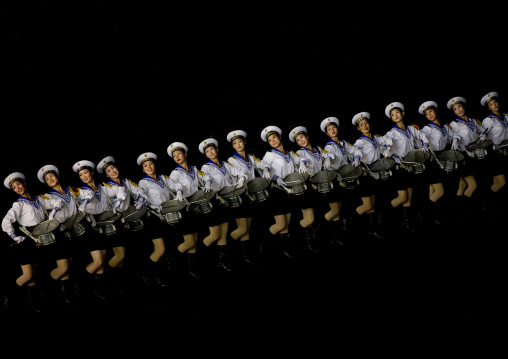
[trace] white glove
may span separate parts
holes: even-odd
[[[422,150],[423,152],[427,152],[429,148],[429,143],[425,143],[427,142],[423,143],[423,147]]]
[[[137,209],[141,208],[146,200],[143,196],[139,196],[139,197],[135,203],[134,205],[136,209]]]
[[[487,134],[483,133],[479,136],[479,141],[483,141],[486,140],[487,136]]]
[[[79,211],[84,212],[85,210],[86,205],[88,204],[90,200],[89,199],[85,199],[80,205],[78,209]]]
[[[50,213],[48,217],[49,220],[52,220],[53,219],[55,214],[57,210],[55,207]]]
[[[268,168],[264,168],[263,171],[263,176],[266,180],[270,181],[268,180],[271,180],[271,177],[270,172]]]
[[[360,163],[360,158],[356,157],[355,157],[353,161],[353,163],[354,167],[358,167],[358,166]]]
[[[330,168],[331,162],[330,158],[326,158],[324,162],[324,167],[327,171]]]
[[[204,190],[205,192],[209,192],[211,188],[211,182],[209,181],[208,180],[205,184]]]
[[[493,144],[492,149],[495,151],[500,149],[500,146],[496,144]]]
[[[23,236],[16,236],[12,238],[14,239],[13,240],[17,243],[18,243],[18,244],[22,242],[27,238]]]
[[[244,177],[240,177],[237,183],[236,188],[238,189],[243,187],[245,180],[245,178]]]
[[[383,150],[383,155],[385,158],[389,158],[391,155],[391,148],[387,148],[387,150],[386,148],[384,152]]]
[[[396,155],[393,155],[393,158],[397,164],[400,164],[401,162],[400,158]]]
[[[456,139],[453,139],[451,146],[451,150],[456,151],[458,148],[458,139],[454,138]]]
[[[183,193],[180,191],[178,191],[176,195],[176,199],[181,202],[183,201]]]
[[[113,209],[113,213],[117,213],[118,208],[119,208],[123,201],[124,200],[119,199],[115,204],[114,208]]]
[[[305,164],[302,160],[299,165],[299,170],[297,171],[302,174],[307,172],[307,169]]]
[[[277,177],[276,182],[277,180],[277,185],[280,186],[281,186],[285,185],[285,181],[283,179],[279,177]]]
[[[151,204],[151,208],[157,210],[157,212],[160,212],[162,209],[163,208],[159,205],[157,205]]]
[[[89,217],[91,221],[91,226],[94,227],[96,226],[96,221],[93,215],[90,215]]]

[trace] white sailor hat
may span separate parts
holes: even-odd
[[[100,174],[105,173],[106,168],[110,165],[115,163],[115,160],[113,156],[106,156],[98,163],[97,170]]]
[[[13,182],[21,180],[24,184],[25,180],[25,175],[19,172],[13,172],[5,178],[4,183],[5,187],[9,189],[11,189],[11,186]]]
[[[326,131],[327,126],[331,124],[335,124],[338,128],[339,126],[339,122],[338,118],[334,117],[327,117],[321,122],[320,127],[323,132],[327,132]]]
[[[51,173],[51,172],[56,173],[57,177],[59,175],[59,171],[57,167],[53,165],[46,165],[42,167],[41,167],[38,172],[37,175],[40,182],[45,183],[45,178],[46,174]]]
[[[151,152],[146,152],[138,156],[137,160],[137,164],[140,165],[149,160],[154,161],[157,159],[157,155]]]
[[[199,151],[204,154],[207,147],[212,146],[212,145],[218,148],[218,141],[212,138],[207,138],[199,144]]]
[[[82,169],[86,169],[87,168],[93,171],[95,168],[95,164],[90,161],[86,160],[81,160],[83,161],[76,162],[73,166],[73,171],[79,173]]]
[[[188,148],[184,143],[180,142],[174,142],[168,146],[167,151],[170,157],[171,156],[172,158],[172,153],[177,150],[182,150],[186,152],[188,152]]]
[[[437,103],[433,101],[427,101],[420,105],[419,109],[419,113],[423,115],[424,115],[426,110],[430,108],[432,108],[437,109],[438,107]]]
[[[352,123],[353,125],[357,125],[357,122],[361,120],[362,119],[370,119],[370,113],[366,112],[361,112],[357,114],[352,118]]]
[[[267,142],[267,138],[271,135],[275,133],[278,133],[280,137],[282,135],[282,131],[279,127],[275,126],[268,126],[264,128],[261,133],[261,137],[263,141]]]
[[[236,131],[231,131],[227,136],[227,140],[230,142],[232,142],[238,138],[240,138],[240,137],[244,139],[247,137],[247,133],[245,131],[239,130],[234,130]]]
[[[392,109],[397,108],[401,109],[402,112],[404,112],[404,107],[402,103],[398,102],[391,102],[385,109],[385,113],[388,118],[391,118],[390,114]]]
[[[482,97],[481,101],[481,105],[484,106],[485,106],[494,98],[498,99],[498,93],[496,92],[491,92]]]
[[[300,134],[302,133],[307,134],[307,129],[303,126],[297,126],[290,131],[289,136],[290,141],[295,142],[296,137]]]
[[[459,96],[451,98],[448,102],[447,105],[448,110],[449,109],[453,109],[452,108],[455,104],[461,102],[459,103],[466,104],[466,102],[465,98]]]

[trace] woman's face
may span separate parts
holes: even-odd
[[[358,122],[357,123],[357,127],[359,131],[363,134],[369,134],[370,132],[370,125],[367,119],[363,119]]]
[[[296,139],[295,138],[297,144],[301,147],[307,147],[307,146],[309,143],[308,136],[302,133],[297,136]]]
[[[245,151],[245,145],[246,141],[241,138],[236,138],[232,143],[233,148],[238,152],[242,152]]]
[[[24,183],[19,181],[16,181],[11,184],[11,189],[12,187],[13,191],[19,195],[24,195],[26,192],[26,187]]]
[[[462,103],[457,103],[452,106],[452,107],[454,114],[459,117],[465,116],[466,112],[465,113],[465,108]]]
[[[52,188],[56,186],[59,182],[58,177],[53,173],[51,172],[47,174],[46,175],[44,178],[45,181],[48,186]]]
[[[280,146],[281,143],[279,135],[277,133],[273,133],[275,134],[270,135],[267,140],[270,145],[272,148],[276,148]]]
[[[390,116],[393,122],[397,123],[401,121],[402,121],[404,114],[400,109],[396,108],[392,110],[391,109]]]
[[[216,159],[218,154],[218,150],[214,145],[207,147],[205,150],[205,154],[208,159],[212,160]]]
[[[79,171],[79,176],[83,183],[88,184],[92,182],[92,178],[93,172],[88,169],[81,169],[83,170]]]
[[[183,164],[186,160],[186,152],[179,150],[175,150],[177,151],[172,152],[172,155],[174,162],[180,165]]]
[[[112,164],[108,166],[105,171],[106,176],[114,180],[119,178],[119,171],[115,165]]]
[[[149,160],[143,162],[142,167],[144,173],[150,176],[154,175],[155,173],[155,164],[153,161]]]
[[[488,101],[487,107],[493,112],[498,112],[499,110],[499,104],[497,100],[498,99],[492,99],[489,103]]]
[[[431,121],[435,121],[437,118],[437,113],[435,109],[431,108],[425,111],[425,115],[428,120]]]
[[[326,127],[326,133],[329,137],[333,138],[338,137],[338,128],[335,124],[331,124]]]

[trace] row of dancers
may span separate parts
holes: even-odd
[[[330,138],[324,147],[312,145],[306,126],[296,126],[289,133],[289,140],[300,147],[297,151],[287,150],[282,141],[283,131],[273,124],[262,129],[260,137],[270,148],[261,159],[247,151],[247,133],[242,130],[230,131],[226,138],[236,152],[226,160],[219,159],[219,141],[209,137],[199,144],[199,150],[209,160],[199,168],[188,162],[188,148],[184,142],[172,142],[166,150],[176,166],[169,175],[157,173],[158,156],[151,152],[142,153],[136,160],[145,176],[138,181],[122,177],[114,157],[106,156],[97,163],[87,160],[78,161],[71,167],[83,183],[80,188],[61,183],[59,169],[51,164],[40,167],[36,177],[50,189],[37,197],[30,193],[24,173],[14,171],[5,178],[4,185],[18,196],[2,220],[2,229],[12,239],[11,254],[22,272],[15,280],[16,291],[23,290],[27,308],[32,311],[40,311],[40,291],[36,274],[37,263],[44,260],[56,261],[56,266],[48,273],[64,305],[73,306],[81,288],[90,288],[97,299],[106,299],[112,277],[117,285],[126,279],[124,267],[127,243],[152,243],[153,247],[143,260],[142,279],[149,286],[167,286],[163,273],[167,268],[170,255],[166,246],[173,245],[190,278],[200,278],[197,255],[199,223],[209,228],[202,242],[206,247],[213,247],[217,267],[231,272],[228,260],[228,236],[241,246],[241,260],[247,264],[255,264],[250,236],[252,219],[266,211],[274,218],[267,234],[258,240],[260,253],[268,253],[275,243],[285,257],[296,258],[297,236],[290,233],[291,215],[301,210],[300,223],[306,250],[316,252],[317,228],[323,223],[331,227],[329,243],[341,244],[348,226],[366,220],[367,235],[384,240],[383,217],[401,217],[400,230],[410,233],[417,230],[412,202],[414,187],[423,181],[428,192],[418,214],[423,221],[438,226],[444,222],[435,210],[441,204],[448,179],[456,180],[457,193],[453,195],[457,208],[466,211],[480,204],[492,216],[503,210],[496,205],[504,191],[507,154],[503,144],[508,138],[508,117],[499,110],[498,93],[490,92],[480,102],[492,112],[482,121],[470,118],[466,112],[466,99],[454,96],[446,105],[458,117],[449,124],[440,123],[437,102],[425,101],[418,111],[429,121],[422,129],[404,122],[405,111],[403,103],[393,102],[386,107],[385,113],[394,125],[385,135],[371,134],[369,112],[357,113],[351,121],[361,134],[354,144],[339,139],[339,118],[329,116],[320,122],[320,130]],[[493,180],[480,196],[475,195],[479,174],[485,174]],[[388,192],[396,194],[385,203],[376,203],[376,195]],[[72,258],[81,257],[87,258],[81,267],[71,271]],[[315,218],[316,207],[328,206],[323,218]],[[348,203],[355,203],[352,197],[362,202],[350,211],[344,210]],[[96,180],[95,171],[108,178],[102,182]],[[106,258],[108,249],[114,254]],[[80,280],[73,280],[71,272]]]

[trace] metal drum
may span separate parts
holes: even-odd
[[[284,178],[285,186],[288,190],[291,195],[298,195],[302,194],[307,190],[307,186],[305,182],[310,176],[306,173],[295,172],[288,175]]]
[[[389,179],[393,175],[391,170],[394,166],[396,162],[391,158],[382,158],[373,162],[369,165],[369,169],[376,175],[376,179],[384,180]]]
[[[327,170],[322,170],[313,175],[310,180],[311,182],[311,187],[316,191],[320,193],[326,193],[331,191],[334,189],[333,180],[337,177],[337,173],[335,171]]]
[[[76,238],[80,236],[87,231],[91,224],[85,212],[79,211],[73,215],[66,220],[64,224],[66,228],[64,231],[64,235],[69,238]]]
[[[204,192],[203,190],[197,190],[189,199],[190,206],[195,212],[203,214],[209,212],[213,209],[213,205],[211,201],[215,196],[216,192],[212,190],[208,192]]]
[[[503,155],[508,155],[508,140],[503,140],[499,145],[500,148],[499,148],[498,152]]]
[[[106,211],[97,216],[96,217],[96,226],[98,230],[101,234],[110,235],[115,234],[118,230],[115,222],[121,218],[121,212],[114,213],[113,211]]]
[[[262,202],[269,198],[269,194],[268,189],[269,185],[269,181],[261,177],[257,177],[247,183],[247,194],[253,202]]]
[[[53,243],[57,240],[52,232],[59,227],[60,223],[55,219],[47,220],[40,223],[34,227],[31,233],[34,239],[38,246],[43,246],[48,245]]]
[[[170,224],[179,222],[182,218],[181,210],[187,207],[185,203],[175,199],[169,200],[162,203],[161,206],[162,207],[161,212],[163,215],[165,221]]]
[[[421,149],[417,149],[410,152],[405,156],[401,162],[403,163],[405,169],[409,172],[415,174],[422,174],[425,170],[425,163],[430,156],[430,152],[425,152]]]
[[[227,207],[229,207],[233,208],[242,205],[242,200],[241,196],[246,190],[245,186],[241,188],[237,189],[235,184],[234,184],[226,186],[219,191],[219,195],[227,201]]]
[[[341,177],[340,186],[341,186],[347,189],[352,189],[356,188],[359,184],[358,178],[363,174],[363,170],[360,166],[356,167],[350,163],[339,168],[338,173]]]
[[[466,152],[471,158],[476,159],[484,159],[488,154],[487,147],[492,146],[493,142],[489,140],[486,140],[482,141],[478,141],[474,143],[467,146],[466,147]]]
[[[121,213],[120,221],[124,224],[124,228],[133,231],[141,230],[144,226],[143,217],[147,212],[147,208],[145,206],[141,206],[138,210],[131,204],[127,209]]]
[[[451,172],[457,170],[459,166],[460,165],[464,163],[464,156],[461,152],[452,150],[444,150],[439,153],[438,158],[442,165],[443,165],[443,169],[448,172]]]

